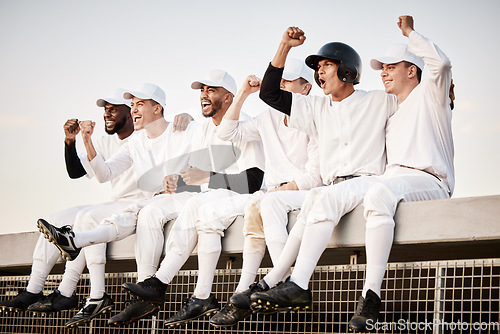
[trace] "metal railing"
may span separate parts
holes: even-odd
[[[378,322],[373,325],[373,331],[380,333],[499,333],[500,279],[500,259],[483,259],[479,260],[463,260],[403,263],[392,263],[388,265],[382,288],[382,310]],[[3,312],[0,317],[0,333],[213,333],[284,333],[288,334],[311,333],[348,333],[348,322],[354,311],[363,286],[365,265],[352,264],[317,267],[311,281],[314,301],[312,311],[266,315],[253,315],[232,328],[218,329],[210,326],[206,317],[176,329],[163,328],[163,321],[177,312],[182,306],[182,302],[193,293],[197,277],[197,270],[181,271],[167,289],[166,301],[157,317],[151,320],[143,320],[127,328],[116,328],[106,325],[110,314],[100,316],[86,326],[71,330],[65,329],[64,324],[77,310],[65,311],[43,316],[27,312],[11,313]],[[213,291],[222,305],[227,301],[236,287],[241,271],[237,269],[219,269],[214,280]],[[136,273],[110,273],[106,275],[107,291],[116,302],[112,315],[120,311],[129,297],[121,288],[122,283],[136,280]],[[0,298],[4,300],[17,294],[17,290],[26,287],[28,276],[0,277]],[[84,275],[76,291],[82,302],[89,292],[89,275]],[[51,275],[45,286],[44,292],[48,294],[58,285],[61,275]],[[261,276],[270,269],[260,269]]]

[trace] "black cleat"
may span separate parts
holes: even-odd
[[[230,301],[236,308],[247,310],[251,310],[251,306],[252,302],[250,298],[251,295],[256,292],[260,292],[269,290],[269,287],[265,281],[262,280],[257,283],[253,283],[248,289],[242,292],[234,294],[230,299]]]
[[[205,299],[199,299],[195,297],[192,297],[184,302],[184,306],[182,308],[177,314],[170,318],[165,321],[164,325],[169,328],[171,328],[186,324],[205,315],[211,315],[217,312],[220,308],[219,304],[217,300],[213,294],[210,294],[209,298]]]
[[[145,301],[157,304],[162,304],[164,301],[167,284],[162,283],[156,276],[151,276],[143,281],[136,283],[127,282],[122,284],[123,288],[132,294],[144,300]]]
[[[131,324],[141,319],[147,318],[151,317],[155,315],[159,312],[159,306],[140,300],[136,299],[132,299],[126,303],[125,309],[108,320],[108,325],[117,326],[123,326]]]
[[[240,321],[246,318],[252,314],[252,311],[249,309],[241,309],[235,306],[230,302],[229,302],[209,320],[210,324],[216,327],[227,327],[235,325]]]
[[[365,332],[367,331],[367,325],[375,326],[379,313],[381,305],[381,300],[379,296],[374,292],[371,289],[366,292],[366,298],[360,297],[358,303],[357,309],[354,315],[351,319],[349,323],[350,329],[354,331]]]
[[[37,312],[43,313],[54,312],[73,309],[78,307],[78,298],[75,293],[70,297],[64,297],[57,289],[42,300],[29,306],[28,310],[36,313]]]
[[[252,302],[251,309],[256,312],[261,313],[270,313],[286,311],[309,310],[312,304],[312,294],[310,289],[305,290],[301,288],[293,282],[288,280],[284,283],[278,284],[277,286],[267,291],[252,293],[251,298]]]
[[[43,219],[39,219],[37,223],[39,230],[49,242],[53,243],[59,250],[61,255],[64,260],[71,261],[75,259],[79,254],[82,248],[77,248],[74,243],[74,233],[69,225],[59,228],[54,226]]]
[[[27,310],[29,306],[40,301],[44,299],[43,292],[36,294],[31,293],[24,289],[19,291],[18,295],[11,299],[10,300],[0,301],[0,307],[2,310],[17,311]]]
[[[65,324],[67,328],[77,327],[84,324],[90,322],[94,318],[100,314],[109,311],[113,307],[114,303],[110,296],[105,293],[103,297],[99,299],[92,299],[88,298],[83,308]]]

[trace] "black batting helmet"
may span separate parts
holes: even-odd
[[[306,65],[315,70],[315,79],[319,86],[317,69],[319,61],[323,59],[332,59],[340,62],[337,72],[339,79],[344,82],[358,84],[360,81],[362,66],[362,62],[360,56],[353,48],[346,44],[339,42],[330,42],[321,47],[317,54],[308,56],[305,60]]]

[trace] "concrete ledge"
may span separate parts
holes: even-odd
[[[399,207],[395,218],[396,222],[395,239],[393,253],[408,249],[412,249],[422,253],[414,254],[429,260],[436,259],[430,254],[437,250],[441,252],[444,246],[449,252],[457,254],[457,258],[500,257],[500,199],[500,195],[490,196],[406,203],[401,203]],[[0,252],[2,259],[0,266],[0,272],[8,272],[17,267],[27,267],[31,266],[34,247],[40,235],[38,231],[21,233],[0,235]],[[364,248],[364,239],[365,225],[362,208],[358,207],[344,217],[336,228],[328,246],[328,254],[346,254],[337,251],[346,250],[348,254],[356,251],[361,252]],[[224,256],[228,258],[242,253],[244,239],[242,233],[243,220],[240,216],[227,231],[223,241]],[[123,240],[108,244],[108,261],[133,261],[135,236],[131,236]],[[291,212],[289,229],[295,222],[298,212]],[[169,231],[173,222],[169,222],[165,231],[166,235]],[[330,259],[331,264],[336,261]]]

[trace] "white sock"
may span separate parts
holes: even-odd
[[[195,298],[206,299],[210,296],[214,275],[217,263],[219,259],[222,248],[221,243],[221,236],[216,233],[199,233],[198,250],[198,258],[199,274],[194,294]]]
[[[76,247],[80,248],[96,244],[103,243],[107,243],[113,241],[117,238],[117,231],[115,226],[111,224],[102,224],[97,227],[89,231],[75,233],[74,242]]]
[[[305,227],[303,220],[297,220],[296,224],[293,227],[277,263],[275,263],[273,268],[264,278],[264,280],[270,288],[275,286],[286,277],[290,271],[291,267],[295,261],[299,252],[300,247],[302,240]]]
[[[304,232],[302,242],[295,266],[290,280],[297,284],[297,285],[303,289],[308,289],[309,281],[319,260],[319,259],[330,241],[334,226],[332,221],[315,222],[307,226]]]
[[[370,215],[367,217],[366,232],[366,247],[367,262],[365,282],[362,294],[364,298],[368,290],[370,289],[380,297],[380,292],[383,279],[386,269],[389,256],[393,241],[394,233],[394,221],[391,217],[385,216],[380,216]]]
[[[243,258],[242,273],[237,287],[235,293],[238,293],[247,290],[251,284],[255,282],[256,276],[261,263],[265,253],[266,244],[265,239],[259,238],[246,237],[244,243]]]
[[[103,297],[105,290],[105,264],[88,264],[89,273],[90,277],[90,299],[100,299]]]
[[[80,252],[76,259],[72,261],[67,261],[63,277],[59,285],[58,289],[61,294],[66,297],[71,297],[75,290],[81,275],[85,267],[86,263],[85,252]]]

